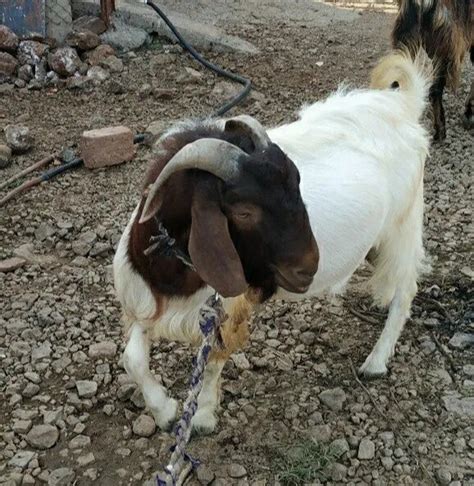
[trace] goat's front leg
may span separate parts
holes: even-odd
[[[124,352],[123,359],[124,365],[128,374],[136,383],[142,392],[146,406],[153,414],[156,424],[163,430],[168,430],[172,425],[176,417],[177,409],[177,402],[168,396],[165,388],[157,382],[150,370],[149,365],[149,360],[150,344],[147,331],[142,325],[135,323],[131,328],[128,342]]]
[[[228,316],[221,328],[221,335],[223,343],[223,349],[216,349],[212,351],[209,362],[206,367],[204,377],[203,386],[198,398],[198,409],[192,421],[193,430],[197,433],[204,434],[208,434],[213,432],[217,424],[216,410],[220,401],[220,376],[226,362],[233,353],[241,349],[247,344],[249,337],[249,330],[248,323],[251,312],[254,306],[253,302],[254,298],[246,294],[230,300],[230,305],[227,311]]]

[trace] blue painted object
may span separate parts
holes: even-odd
[[[45,4],[45,0],[0,0],[0,24],[4,24],[14,31],[19,37],[26,37],[32,34],[46,35]]]

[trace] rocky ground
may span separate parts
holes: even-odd
[[[473,136],[462,129],[459,118],[472,69],[467,67],[458,93],[446,95],[448,138],[441,146],[433,147],[426,169],[426,244],[434,269],[421,283],[411,319],[400,340],[387,377],[372,382],[358,381],[354,371],[362,362],[381,331],[384,314],[372,308],[362,286],[368,269],[359,271],[345,295],[333,301],[313,300],[297,306],[278,304],[265,306],[254,318],[251,345],[225,367],[219,428],[213,436],[193,439],[190,449],[204,464],[189,484],[240,485],[313,484],[429,485],[473,486],[474,482],[474,398],[472,212]],[[18,256],[27,262],[14,271],[0,274],[0,429],[0,484],[105,485],[141,484],[166,462],[170,435],[155,431],[143,408],[142,400],[119,363],[123,346],[119,309],[113,293],[110,268],[115,245],[137,199],[137,191],[151,153],[142,146],[133,162],[104,170],[79,169],[40,186],[0,209],[0,259]],[[259,55],[209,54],[211,59],[253,78],[255,93],[237,112],[248,113],[271,125],[293,117],[301,103],[325,96],[343,81],[362,86],[377,58],[386,50],[393,15],[348,12],[306,1],[306,12],[291,15],[283,9],[256,9],[251,16],[231,15],[219,26],[254,43],[260,50]],[[229,93],[229,87],[178,52],[155,41],[149,49],[123,57],[124,70],[93,89],[10,90],[0,98],[0,125],[19,124],[29,126],[34,146],[28,154],[15,156],[11,166],[1,171],[1,180],[48,154],[75,145],[83,130],[124,123],[139,133],[155,120],[166,121],[210,112]],[[185,398],[193,351],[181,345],[162,343],[152,351],[152,365],[175,397]]]

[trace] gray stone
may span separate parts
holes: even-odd
[[[331,477],[333,481],[344,481],[347,475],[347,467],[342,464],[336,462],[332,465],[331,470]]]
[[[460,397],[456,395],[447,395],[441,398],[447,411],[458,415],[463,416],[470,418],[474,418],[474,397]]]
[[[39,374],[33,371],[27,371],[24,375],[25,378],[32,383],[36,383],[37,385],[42,382]]]
[[[448,344],[451,348],[456,349],[462,350],[470,346],[474,346],[474,334],[470,333],[456,332],[450,340]]]
[[[350,447],[346,439],[342,438],[335,440],[331,442],[330,446],[331,450],[332,450],[341,455],[349,451]]]
[[[40,390],[40,387],[36,384],[32,383],[28,383],[24,389],[21,395],[27,398],[30,398],[38,394]]]
[[[3,260],[0,260],[0,273],[6,273],[14,271],[19,268],[23,266],[26,262],[23,258],[14,257]]]
[[[12,430],[17,433],[22,434],[26,434],[31,429],[32,425],[32,421],[30,420],[17,420],[13,423]]]
[[[201,485],[209,485],[213,482],[215,478],[215,474],[211,467],[207,466],[205,464],[198,467],[196,475],[198,480]]]
[[[375,445],[373,441],[368,438],[364,438],[360,441],[359,445],[358,454],[357,458],[362,460],[366,460],[374,458],[375,454]]]
[[[231,356],[231,358],[233,362],[237,369],[243,370],[247,370],[251,367],[249,362],[247,358],[244,353],[236,353]]]
[[[74,91],[89,90],[93,89],[94,83],[93,79],[92,79],[87,76],[81,76],[75,75],[75,76],[68,78],[66,82],[66,88],[69,90]]]
[[[8,125],[4,130],[7,143],[8,146],[12,149],[13,153],[25,153],[31,148],[33,140],[28,127],[20,125]]]
[[[85,466],[90,464],[95,461],[94,453],[90,452],[86,454],[78,457],[77,460],[79,466]]]
[[[239,464],[234,463],[228,466],[228,473],[231,478],[235,478],[236,479],[245,477],[247,474],[245,467]]]
[[[63,412],[60,408],[55,410],[46,410],[42,412],[43,418],[43,422],[46,424],[55,424],[60,420],[61,420],[63,416]]]
[[[22,469],[26,468],[35,455],[35,453],[31,451],[19,451],[9,460],[8,465],[14,467],[18,467]]]
[[[150,437],[155,432],[156,426],[155,421],[150,416],[146,415],[140,415],[133,423],[132,427],[133,433],[139,436],[144,437]]]
[[[450,471],[444,468],[438,468],[436,472],[436,478],[438,483],[442,486],[448,486],[451,482],[452,476]]]
[[[394,461],[391,457],[387,457],[385,456],[381,458],[381,463],[385,470],[390,471],[391,471],[394,465]]]
[[[76,382],[76,386],[79,397],[84,398],[88,398],[92,397],[97,393],[97,389],[98,387],[97,383],[93,381],[83,380],[79,380],[77,381]]]
[[[35,425],[26,436],[26,440],[31,446],[41,450],[46,449],[53,447],[56,443],[59,437],[59,433],[58,429],[54,425]]]
[[[149,37],[146,31],[142,29],[124,22],[116,17],[113,22],[112,26],[108,31],[101,35],[102,42],[110,45],[119,51],[126,52],[140,48],[149,41]]]
[[[142,394],[139,388],[136,388],[130,398],[131,401],[137,408],[144,409],[146,405]]]
[[[89,357],[94,359],[97,358],[109,358],[114,357],[117,351],[117,345],[112,341],[102,341],[104,342],[96,343],[90,345],[88,353]]]
[[[117,398],[122,401],[126,401],[130,398],[137,388],[135,384],[130,383],[126,383],[126,384],[121,385],[117,391]]]
[[[331,439],[332,431],[329,425],[325,424],[319,424],[321,425],[316,425],[309,430],[309,436],[313,439],[319,443],[325,443],[329,441]]]
[[[110,75],[107,70],[100,66],[92,66],[87,72],[87,76],[93,81],[99,84],[107,80],[110,76]]]
[[[86,447],[90,447],[91,441],[90,437],[80,434],[70,440],[69,444],[69,448],[74,449],[82,449]]]
[[[319,398],[322,403],[332,410],[336,412],[342,410],[344,403],[346,399],[346,395],[344,391],[340,388],[334,388],[336,389],[331,389],[323,391],[319,394]]]
[[[76,255],[85,256],[89,253],[97,239],[96,233],[92,231],[88,231],[81,233],[75,241],[73,241],[71,246],[72,250]]]
[[[124,68],[122,60],[117,57],[112,55],[105,58],[100,62],[100,66],[108,70],[113,73],[118,73],[122,72]]]
[[[31,356],[33,362],[40,360],[44,358],[49,358],[52,352],[50,343],[49,342],[45,342],[39,344],[34,347],[32,351]]]
[[[467,364],[463,366],[463,371],[466,375],[474,377],[474,365],[470,364]]]
[[[48,486],[69,486],[73,484],[75,478],[75,474],[73,470],[69,468],[62,467],[54,470],[50,473],[48,480]]]

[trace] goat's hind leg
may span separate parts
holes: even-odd
[[[165,388],[157,382],[150,370],[149,365],[149,360],[150,344],[146,328],[140,324],[136,323],[131,326],[128,343],[123,355],[123,363],[128,374],[136,383],[142,392],[146,406],[150,410],[154,417],[156,424],[163,430],[168,430],[172,425],[176,417],[177,409],[177,402],[168,396]]]
[[[424,253],[422,242],[423,200],[421,188],[417,199],[404,221],[393,230],[389,238],[381,243],[378,252],[372,284],[376,300],[383,305],[389,304],[388,316],[381,334],[375,346],[359,370],[360,374],[373,377],[386,374],[388,361],[393,354],[399,337],[410,314],[411,303],[417,292],[417,278],[423,265]]]
[[[470,92],[466,100],[465,105],[465,110],[463,116],[463,123],[464,127],[468,130],[474,128],[474,78],[471,83],[471,87]],[[470,49],[470,59],[472,64],[474,65],[474,44]]]
[[[431,102],[433,113],[433,119],[435,134],[434,132],[433,140],[437,142],[441,142],[445,140],[446,136],[446,125],[444,108],[442,99],[447,77],[446,67],[442,67],[436,77],[435,81],[430,90],[429,98]]]

